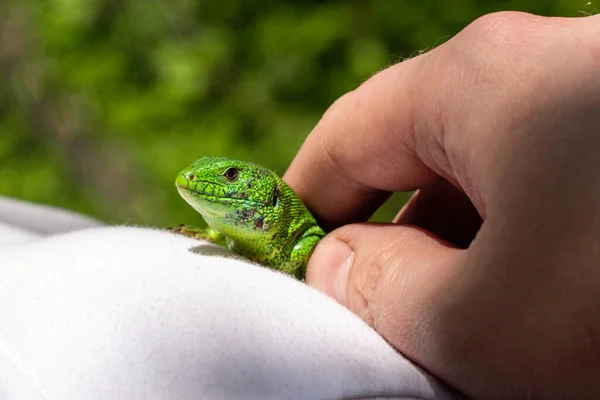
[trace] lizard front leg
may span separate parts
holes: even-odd
[[[284,271],[294,276],[301,281],[305,279],[307,264],[317,244],[323,236],[319,234],[311,235],[305,236],[298,241],[294,246],[291,252],[290,257],[289,267],[284,269]]]
[[[199,240],[205,240],[212,243],[221,243],[226,238],[221,233],[209,227],[205,228],[201,228],[189,225],[183,224],[175,228],[168,228],[167,230],[171,232],[184,235]]]

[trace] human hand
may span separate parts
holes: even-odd
[[[380,72],[332,105],[307,139],[284,178],[292,186],[325,227],[337,228],[321,241],[311,259],[306,282],[337,299],[363,319],[406,356],[472,397],[594,398],[600,395],[600,301],[600,212],[600,16],[573,19],[541,17],[506,11],[481,17],[442,46]],[[360,224],[394,191],[420,189],[391,224]]]

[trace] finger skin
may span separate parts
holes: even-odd
[[[284,177],[325,225],[334,229],[317,247],[307,269],[307,283],[331,295],[362,318],[405,355],[473,398],[598,398],[600,394],[600,310],[597,299],[600,288],[600,215],[600,169],[597,161],[600,148],[600,16],[576,19],[544,18],[518,13],[497,13],[480,18],[454,38],[433,51],[383,71],[334,104],[311,133]],[[353,224],[367,219],[392,190],[423,189],[401,214],[396,225]],[[445,213],[426,215],[456,193],[464,193],[473,207],[458,198]],[[466,224],[462,234],[452,227],[463,216],[474,220]],[[484,220],[478,231],[472,209]],[[457,189],[436,191],[447,182]],[[454,246],[465,237],[464,250]]]
[[[445,180],[421,189],[414,194],[393,221],[398,224],[418,226],[422,229],[428,231],[460,248],[467,249],[477,233],[482,223],[481,217],[465,193]]]
[[[345,95],[333,104],[309,136],[291,165],[284,178],[295,190],[325,226],[338,226],[345,223],[366,220],[371,214],[388,196],[391,191],[411,190],[421,185],[439,180],[439,176],[429,169],[418,156],[413,141],[413,100],[418,90],[417,82],[424,78],[417,68],[421,62],[419,57],[379,73],[354,91]]]

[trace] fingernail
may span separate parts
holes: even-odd
[[[322,241],[317,247],[310,260],[310,274],[307,278],[308,284],[334,298],[342,305],[346,305],[349,272],[354,259],[354,253],[347,243],[338,240]]]

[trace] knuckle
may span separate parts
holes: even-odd
[[[516,42],[520,43],[527,38],[526,32],[531,30],[540,18],[531,14],[521,12],[503,11],[484,15],[480,17],[473,22],[464,30],[465,34],[471,35],[475,38],[479,38],[488,44],[496,47],[514,44]]]
[[[495,117],[483,122],[495,125],[486,129],[492,132],[507,131],[517,120],[531,117],[533,113],[562,100],[554,94],[564,92],[580,83],[585,74],[579,73],[583,68],[580,45],[573,24],[566,19],[545,17],[519,12],[498,12],[482,16],[469,25],[451,41],[441,54],[448,56],[444,60],[450,59],[453,69],[448,69],[459,81],[466,99],[485,98],[485,102],[473,105],[468,112],[475,117],[467,120],[480,124],[479,114],[490,113]],[[459,106],[465,102],[459,102],[445,108],[444,120],[462,118],[465,111]],[[468,130],[474,127],[470,125],[462,130]],[[442,144],[445,137],[440,135]]]
[[[480,53],[495,55],[491,59],[505,58],[512,61],[512,66],[517,67],[521,64],[527,65],[529,61],[537,66],[541,58],[550,61],[555,60],[559,62],[554,51],[568,52],[577,42],[575,31],[572,24],[568,19],[562,18],[545,17],[522,12],[502,11],[481,16],[466,27],[460,34],[468,37],[468,41]]]

